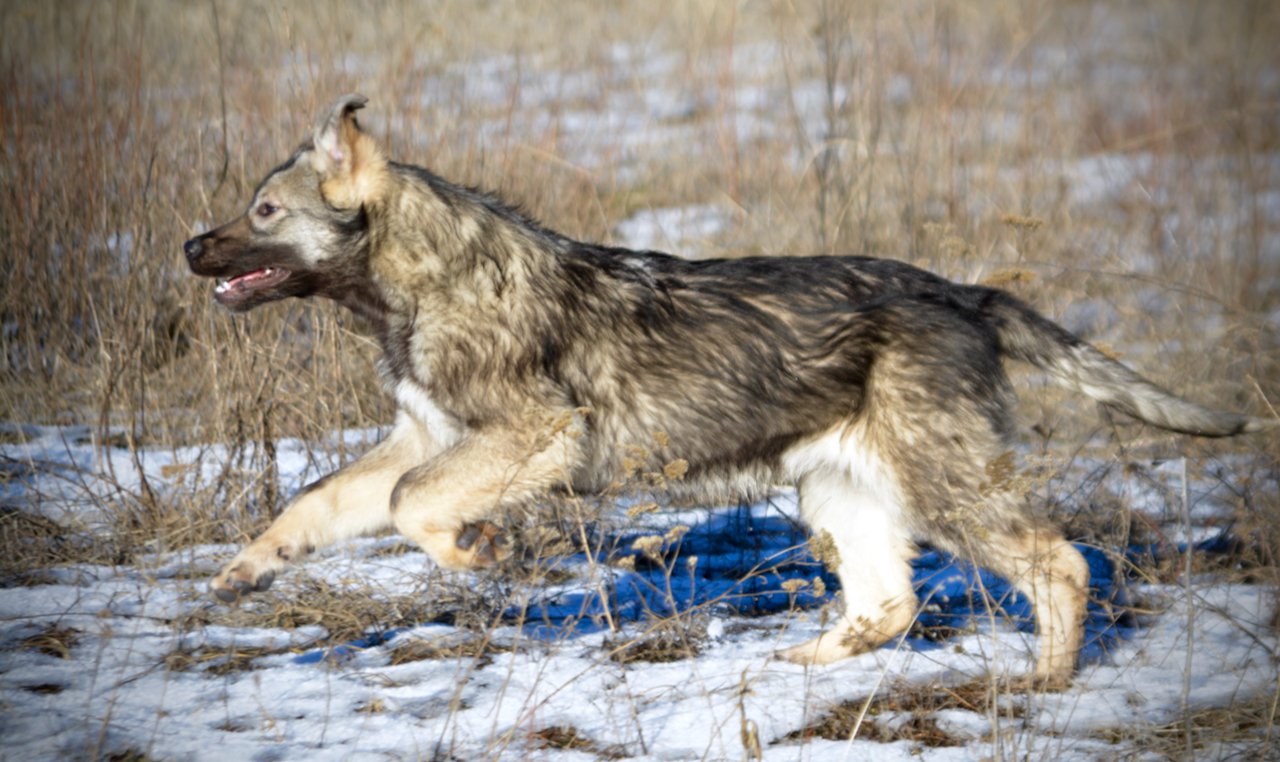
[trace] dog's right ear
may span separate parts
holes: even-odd
[[[382,180],[385,175],[386,163],[373,139],[361,130],[354,114],[368,102],[366,97],[352,93],[340,97],[317,124],[313,134],[314,149],[311,163],[321,178],[321,192],[327,202],[338,208],[354,208],[377,198],[381,191]]]

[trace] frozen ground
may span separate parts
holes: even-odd
[[[1090,759],[1130,754],[1139,729],[1167,727],[1187,711],[1251,700],[1276,688],[1276,639],[1267,628],[1272,591],[1200,577],[1173,584],[1113,584],[1109,553],[1095,553],[1095,597],[1117,605],[1096,607],[1090,622],[1092,644],[1076,684],[1062,694],[1006,694],[994,704],[944,699],[978,693],[987,675],[1028,670],[1032,648],[1019,601],[1003,601],[1016,618],[988,613],[980,588],[999,601],[1007,591],[992,577],[974,587],[971,571],[928,553],[917,562],[917,587],[927,604],[912,638],[834,666],[807,669],[774,660],[774,650],[817,634],[834,582],[800,548],[792,494],[785,490],[766,503],[713,510],[646,513],[623,526],[606,516],[599,534],[615,553],[553,557],[554,583],[442,574],[394,538],[364,539],[324,553],[286,574],[270,592],[238,613],[212,603],[204,591],[208,577],[235,549],[210,545],[153,556],[133,566],[73,566],[50,569],[0,588],[0,731],[5,759],[41,759],[135,752],[157,759],[741,759],[757,741],[767,759],[959,759],[1027,754],[1032,757]],[[26,427],[27,441],[2,447],[12,474],[4,502],[31,509],[27,495],[61,516],[102,499],[92,474],[114,473],[112,482],[128,488],[138,476],[126,451],[96,446],[78,429]],[[433,598],[463,587],[501,589],[498,619],[487,629],[427,622],[371,627],[362,637],[336,636],[318,625],[263,626],[272,607],[319,583],[359,599]],[[1181,486],[1180,461],[1109,471],[1097,487],[1143,510],[1175,547],[1178,531],[1166,497]],[[1230,478],[1196,466],[1189,484],[1193,521],[1205,533],[1231,492]],[[181,489],[201,468],[173,468],[196,451],[147,453],[141,461],[155,487]],[[865,703],[870,709],[854,739],[828,740],[815,730],[831,712],[856,713]],[[312,475],[297,443],[285,441],[281,485],[290,490]],[[663,537],[651,558],[632,549],[642,537]],[[211,463],[226,454],[211,446],[197,453]],[[377,433],[363,430],[347,437],[355,445]],[[1125,613],[1135,602],[1146,614]]]
[[[1182,521],[1182,461],[1117,463],[1079,459],[1046,488],[1054,502],[1071,503],[1082,485],[1146,516],[1156,546],[1093,549],[1096,589],[1085,665],[1071,689],[1054,695],[1006,691],[994,702],[979,700],[989,675],[1024,672],[1033,660],[1029,623],[1000,582],[926,552],[917,563],[916,584],[927,605],[911,638],[829,667],[806,669],[772,659],[773,652],[819,633],[835,584],[805,553],[788,491],[761,505],[647,514],[624,525],[625,504],[607,512],[598,536],[615,554],[553,556],[540,584],[494,575],[446,575],[394,538],[359,540],[322,553],[282,576],[271,591],[236,611],[214,604],[205,592],[208,579],[236,548],[204,545],[117,566],[67,565],[0,581],[0,758],[280,759],[748,759],[756,746],[770,760],[1046,758],[1083,759],[1143,757],[1145,737],[1164,734],[1188,713],[1254,702],[1275,692],[1278,681],[1273,589],[1176,574],[1180,544],[1190,540],[1205,554],[1224,540],[1222,521],[1250,464],[1193,461],[1187,466],[1190,522]],[[822,144],[823,89],[814,81],[788,81],[778,47],[755,41],[732,50],[732,83],[677,56],[640,46],[618,46],[591,72],[557,72],[525,59],[463,62],[422,80],[422,92],[401,94],[435,109],[502,111],[475,141],[555,133],[557,159],[623,186],[662,175],[664,166],[700,161],[699,130],[728,128],[742,145],[802,129],[798,143]],[[230,456],[220,445],[129,453],[94,439],[93,428],[16,426],[0,439],[0,521],[20,510],[59,523],[81,541],[94,542],[111,523],[107,510],[118,490],[138,488],[140,467],[160,493],[196,490],[216,477]],[[1160,156],[1118,152],[1021,167],[956,167],[957,195],[970,205],[992,202],[965,191],[966,173],[1000,171],[1013,186],[1026,171],[1062,181],[1073,208],[1098,213],[1144,195]],[[706,202],[638,209],[611,232],[618,244],[705,257],[732,247],[737,210],[716,192]],[[355,634],[272,614],[319,588],[348,605],[385,600],[389,618]],[[283,495],[339,465],[334,447],[284,440],[276,446]],[[396,606],[457,599],[463,590],[496,614],[489,628],[440,616],[412,622]],[[1161,584],[1115,578],[1114,560],[1145,552],[1164,555],[1176,570]],[[1121,320],[1105,300],[1080,300],[1063,318],[1103,336]],[[1017,132],[1024,104],[983,104],[992,141]],[[1258,756],[1273,731],[1260,726],[1246,745],[1197,749],[1206,757]],[[1057,77],[1091,57],[1080,51],[1038,62],[1031,74]],[[888,104],[906,102],[922,84],[900,73],[885,85]],[[355,430],[342,436],[353,452],[365,447],[379,432]],[[632,550],[645,537],[662,538],[655,559]],[[388,124],[395,105],[374,102],[368,118]],[[1123,253],[1138,274],[1157,266],[1138,252]],[[105,244],[123,256],[134,252],[131,237]],[[1116,82],[1144,74],[1117,64]],[[1243,220],[1217,216],[1204,223],[1238,227]],[[1207,326],[1203,341],[1211,344],[1226,327]],[[1123,45],[1122,29],[1117,39],[1094,41],[1099,49]],[[1268,220],[1276,220],[1274,194],[1264,200]],[[976,216],[999,214],[995,206],[970,210]],[[797,167],[814,158],[797,149]],[[988,263],[974,258],[975,278]],[[875,150],[898,151],[887,139]]]

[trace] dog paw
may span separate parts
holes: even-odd
[[[807,642],[774,653],[774,658],[805,666],[813,666],[829,664],[855,655],[870,649],[867,645],[855,636],[851,637],[849,633],[836,630],[827,632]]]
[[[507,535],[500,527],[487,521],[478,521],[451,528],[434,528],[405,531],[406,536],[422,548],[433,561],[442,568],[457,571],[467,571],[494,565],[511,556]]]
[[[823,663],[819,658],[820,654],[821,638],[809,641],[803,644],[776,651],[772,655],[774,659],[804,666],[808,666]]]
[[[267,591],[275,579],[275,571],[269,570],[256,574],[247,563],[241,562],[232,564],[219,573],[210,583],[210,590],[215,597],[225,603],[236,603],[251,593]]]
[[[488,521],[478,521],[463,526],[457,533],[454,544],[457,549],[470,556],[468,567],[483,567],[496,564],[511,556],[509,535],[500,527]]]

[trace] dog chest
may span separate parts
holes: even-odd
[[[443,449],[455,444],[462,434],[462,426],[456,417],[441,409],[423,387],[409,379],[400,379],[394,387],[394,395],[400,409],[414,418],[428,430]]]

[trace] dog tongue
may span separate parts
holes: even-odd
[[[230,281],[234,285],[247,284],[256,280],[271,276],[274,272],[274,268],[263,268],[265,269],[256,270],[234,278]]]
[[[268,267],[240,275],[218,284],[215,289],[215,293],[221,295],[233,291],[244,291],[253,287],[255,281],[274,279],[280,272],[275,268]]]

